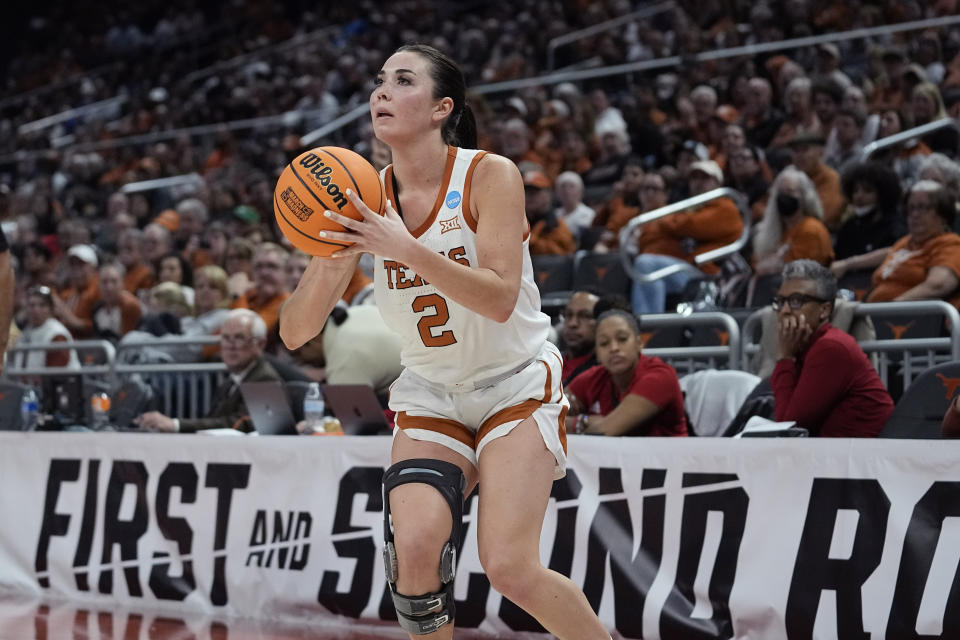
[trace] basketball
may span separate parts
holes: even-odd
[[[274,200],[275,217],[280,230],[295,247],[311,255],[325,257],[353,243],[328,240],[318,236],[321,231],[345,231],[344,227],[323,215],[328,210],[359,220],[363,218],[344,193],[349,189],[355,192],[372,211],[384,214],[386,201],[384,188],[378,172],[366,159],[351,150],[337,147],[318,147],[300,154],[281,173],[275,189]]]

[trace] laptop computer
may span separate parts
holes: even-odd
[[[261,435],[297,435],[296,424],[286,390],[280,381],[265,381],[263,382],[246,382],[241,385],[241,391],[249,414],[255,430]]]
[[[387,422],[380,404],[372,387],[364,384],[328,384],[323,387],[323,392],[326,402],[332,413],[341,423],[345,435],[375,435],[389,432]]]

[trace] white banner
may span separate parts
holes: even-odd
[[[960,442],[805,439],[610,439],[575,435],[569,439],[570,473],[555,485],[540,544],[542,560],[579,583],[606,625],[625,638],[693,640],[698,638],[839,639],[960,638]],[[216,438],[197,435],[0,433],[0,591],[137,609],[265,618],[334,616],[381,626],[394,617],[381,565],[382,523],[381,475],[389,455],[389,437]],[[491,590],[478,561],[475,526],[477,500],[472,497],[464,511],[467,535],[456,580],[457,626],[498,634],[541,630],[531,618]]]

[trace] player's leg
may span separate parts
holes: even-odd
[[[450,538],[453,525],[452,506],[437,487],[423,482],[408,482],[394,487],[389,492],[389,510],[392,521],[396,562],[396,593],[409,597],[416,597],[442,592],[441,565],[444,549]],[[477,480],[477,470],[466,457],[441,444],[411,438],[401,431],[394,438],[390,467],[400,474],[416,473],[420,465],[408,461],[431,460],[453,463],[463,475],[465,492],[460,500],[472,490]],[[453,624],[447,623],[439,626],[435,632],[423,634],[410,633],[410,638],[450,639],[453,633]],[[431,619],[442,620],[443,613],[438,611],[439,618],[428,614],[419,619],[425,622]],[[450,469],[445,480],[437,474],[438,481],[450,483],[454,472]],[[432,475],[434,470],[426,469],[427,475]]]
[[[562,639],[591,640],[608,640],[610,636],[598,619],[580,588],[566,577],[545,567],[540,563],[539,548],[541,529],[554,477],[556,459],[546,446],[535,419],[530,416],[509,432],[486,443],[479,457],[479,479],[480,483],[478,540],[481,564],[494,588],[533,616],[550,632]]]

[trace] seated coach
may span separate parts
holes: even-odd
[[[782,283],[772,305],[778,315],[779,335],[779,355],[770,380],[775,399],[775,418],[779,421],[796,421],[797,426],[807,429],[811,436],[856,437],[873,437],[877,435],[893,411],[894,404],[888,392],[865,354],[852,336],[830,325],[837,289],[836,279],[830,270],[811,260],[801,259],[785,264],[782,273]]]

